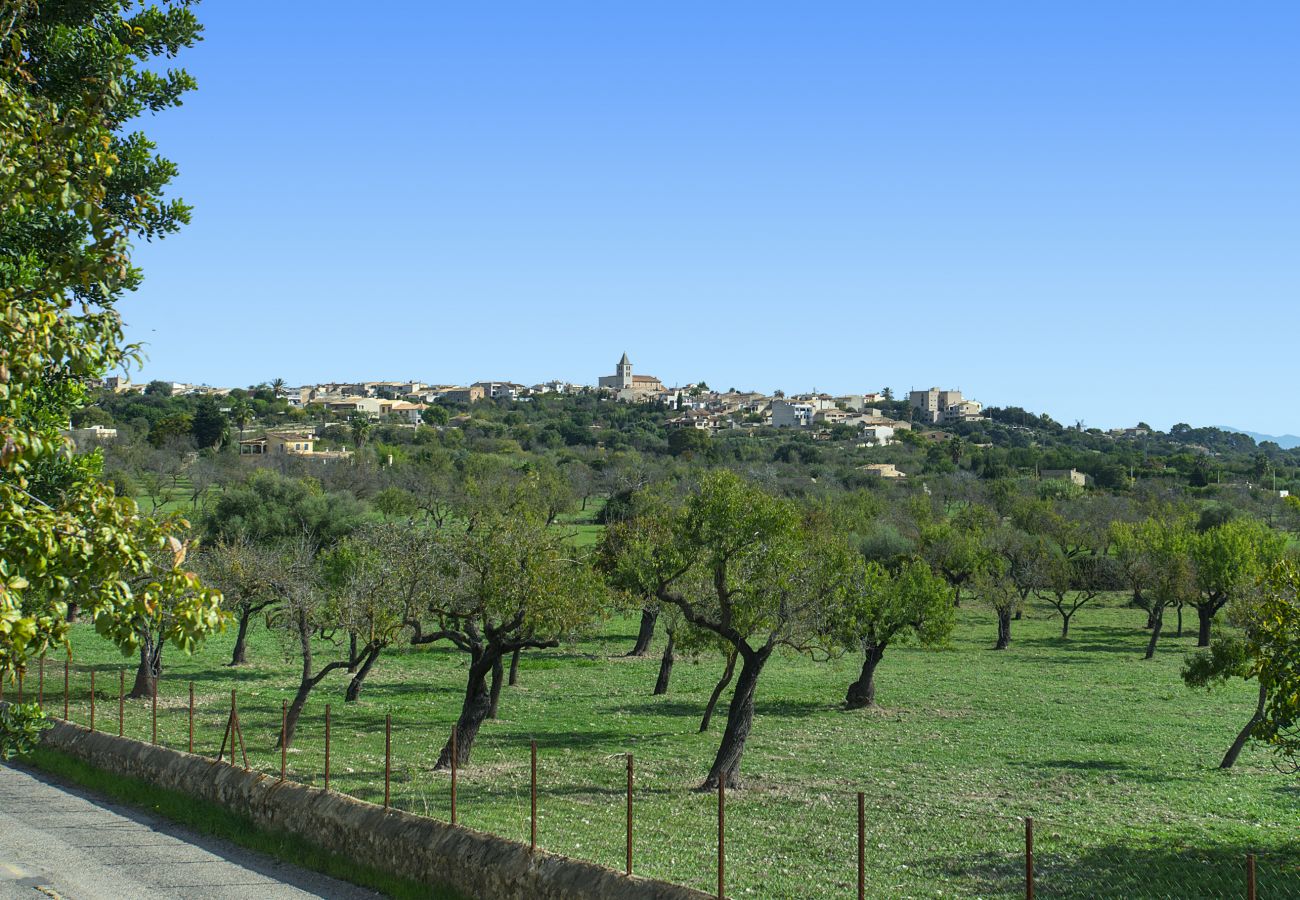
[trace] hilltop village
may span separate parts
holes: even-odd
[[[796,429],[829,437],[831,425],[854,427],[863,441],[878,446],[888,445],[900,430],[910,429],[914,424],[937,425],[984,420],[982,403],[964,397],[960,390],[933,388],[909,391],[902,402],[887,388],[882,391],[834,395],[827,393],[771,394],[733,389],[719,391],[702,382],[668,387],[656,375],[636,374],[626,352],[616,362],[614,374],[599,376],[593,385],[554,380],[531,385],[505,380],[484,380],[467,384],[432,384],[417,380],[394,381],[324,382],[291,387],[278,380],[266,385],[275,399],[285,401],[290,408],[364,416],[377,423],[444,424],[442,415],[428,412],[437,406],[454,409],[485,401],[526,401],[548,395],[586,395],[621,403],[650,404],[676,413],[665,422],[667,429],[690,428],[708,432],[761,427]],[[162,381],[136,384],[122,377],[103,379],[98,386],[115,393],[151,391],[176,396],[211,396],[219,400],[244,395],[244,389]],[[102,429],[73,437],[108,437]],[[222,403],[221,410],[229,414],[234,408]]]

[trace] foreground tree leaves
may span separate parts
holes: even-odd
[[[200,28],[186,1],[144,8],[119,0],[90,0],[80,3],[6,2],[0,21],[0,283],[0,578],[0,677],[8,678],[51,647],[66,642],[69,602],[92,615],[97,631],[131,654],[148,633],[188,650],[223,623],[219,597],[183,567],[183,540],[189,524],[180,518],[151,520],[99,479],[99,457],[74,458],[58,431],[84,399],[83,382],[135,357],[135,348],[125,345],[115,301],[142,278],[129,259],[130,239],[164,237],[188,220],[188,208],[161,195],[176,170],[143,134],[123,127],[141,112],[175,106],[194,81],[182,71],[148,72],[141,66],[155,56],[171,56],[198,40]]]

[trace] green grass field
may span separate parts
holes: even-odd
[[[1211,694],[1185,689],[1177,674],[1195,631],[1163,639],[1155,661],[1143,661],[1143,613],[1116,604],[1080,611],[1068,642],[1059,641],[1059,622],[1051,608],[1033,605],[1014,626],[1011,650],[993,652],[994,617],[972,603],[963,606],[952,649],[891,648],[878,671],[880,710],[847,713],[838,704],[860,661],[852,657],[823,663],[792,655],[774,660],[760,683],[756,723],[744,760],[745,789],[728,794],[728,892],[738,897],[852,897],[856,881],[856,790],[866,792],[868,888],[872,897],[1023,896],[1023,815],[1035,817],[1039,897],[1244,896],[1244,854],[1259,852],[1260,897],[1300,896],[1300,781],[1277,770],[1265,750],[1249,746],[1235,769],[1223,773],[1216,764],[1253,707],[1254,687],[1238,681]],[[503,690],[500,720],[486,724],[460,781],[459,811],[462,824],[523,841],[528,838],[529,739],[539,741],[539,843],[549,850],[622,868],[624,841],[625,752],[636,754],[636,871],[709,890],[716,886],[716,797],[693,793],[712,759],[726,712],[721,707],[710,734],[696,734],[702,706],[722,665],[719,659],[679,660],[668,696],[650,697],[659,659],[626,659],[636,622],[618,619],[569,647],[524,656],[519,686]],[[319,784],[323,773],[323,705],[333,707],[333,786],[367,800],[382,801],[385,712],[393,715],[395,805],[444,819],[449,813],[449,777],[430,770],[459,707],[466,660],[448,649],[402,649],[382,657],[359,703],[343,704],[346,676],[328,677],[310,700],[288,761],[293,779]],[[257,626],[250,667],[225,669],[233,635],[220,635],[190,659],[169,648],[160,704],[162,742],[185,747],[187,683],[193,680],[198,697],[197,750],[216,753],[233,687],[238,689],[250,757],[256,768],[277,772],[280,706],[296,687],[295,663],[278,639]],[[97,672],[97,727],[117,730],[117,669],[129,664],[85,625],[75,628],[72,719],[86,723],[89,668]],[[148,705],[128,703],[126,732],[148,740]],[[47,705],[61,712],[62,664],[46,672]]]

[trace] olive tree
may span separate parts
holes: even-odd
[[[941,522],[923,525],[920,529],[919,542],[922,554],[936,572],[943,576],[952,588],[952,601],[954,606],[959,606],[963,589],[973,582],[986,561],[980,533],[951,522]]]
[[[1006,650],[1010,646],[1014,613],[1022,607],[1021,595],[1014,580],[1008,574],[1006,565],[1000,561],[978,570],[974,580],[974,593],[994,611],[997,622],[997,637],[994,650]]]
[[[352,663],[352,654],[339,650],[330,661],[318,667],[315,641],[334,647],[341,646],[337,640],[341,619],[338,606],[325,589],[315,546],[304,539],[286,549],[280,561],[282,571],[277,583],[281,596],[272,614],[267,617],[268,624],[279,632],[301,663],[299,683],[285,717],[284,745],[291,745],[297,722],[312,691],[332,672],[347,669]]]
[[[434,581],[427,576],[426,565],[433,552],[435,534],[431,529],[387,522],[366,525],[325,554],[322,565],[324,580],[338,607],[339,625],[349,635],[352,677],[346,690],[345,703],[358,700],[365,681],[384,650],[393,644],[428,605]]]
[[[1162,630],[1165,610],[1193,600],[1197,594],[1196,574],[1191,555],[1193,536],[1190,520],[1184,516],[1161,513],[1135,523],[1117,522],[1112,524],[1111,535],[1117,554],[1124,560],[1129,579],[1140,588],[1140,603],[1148,612],[1151,631],[1145,654],[1146,659],[1153,659]]]
[[[1261,521],[1247,518],[1233,518],[1197,533],[1190,541],[1190,551],[1195,569],[1198,592],[1192,600],[1198,614],[1198,647],[1209,647],[1214,616],[1234,598],[1250,588],[1282,558],[1286,545],[1286,536],[1271,529]]]
[[[778,646],[808,650],[828,636],[852,568],[852,553],[843,542],[807,523],[791,501],[775,498],[728,471],[718,470],[703,474],[696,489],[680,505],[655,508],[609,527],[602,552],[603,566],[616,583],[651,589],[660,602],[677,607],[688,624],[716,636],[737,652],[741,665],[728,710],[727,724],[710,772],[699,789],[714,790],[719,783],[737,787],[744,748],[753,723],[757,684],[764,668]]]
[[[850,650],[862,650],[864,657],[859,678],[849,686],[845,701],[847,709],[874,707],[876,695],[875,673],[888,646],[914,639],[924,646],[940,645],[950,636],[955,623],[955,616],[946,581],[933,573],[928,565],[918,561],[907,562],[894,575],[876,562],[867,561],[858,567],[849,580],[843,612],[839,620],[837,632],[840,643]]]
[[[199,570],[208,583],[223,592],[223,609],[233,614],[237,625],[236,638],[229,666],[247,665],[247,635],[253,618],[266,610],[280,598],[281,591],[275,582],[281,571],[277,551],[264,542],[254,541],[246,535],[238,534],[228,538],[219,538],[210,545],[201,548],[196,560]]]
[[[1049,603],[1062,618],[1061,639],[1068,639],[1070,626],[1075,614],[1083,607],[1106,591],[1117,589],[1123,585],[1118,566],[1110,557],[1097,555],[1070,556],[1054,547],[1044,559],[1042,588],[1035,591],[1037,597]]]
[[[1300,754],[1300,574],[1293,563],[1281,563],[1270,569],[1252,589],[1239,592],[1228,606],[1228,618],[1237,630],[1214,637],[1209,647],[1185,659],[1182,676],[1188,687],[1211,688],[1237,677],[1257,681],[1257,700],[1250,716],[1226,751],[1219,768],[1232,768],[1247,742],[1253,738],[1272,746],[1282,757],[1295,761]]]
[[[559,646],[559,640],[592,620],[602,608],[604,591],[583,554],[577,550],[562,530],[545,525],[545,515],[496,514],[481,508],[472,530],[446,529],[437,533],[427,563],[428,576],[432,581],[426,602],[414,627],[416,645],[445,640],[468,657],[466,686],[460,714],[453,728],[458,763],[469,763],[477,733],[492,711],[488,677],[500,671],[504,657],[518,650]],[[450,766],[453,740],[449,739],[442,749],[436,768]]]

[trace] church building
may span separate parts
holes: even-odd
[[[665,389],[657,377],[645,375],[633,375],[632,365],[626,353],[624,353],[616,366],[615,375],[600,376],[598,383],[599,387],[614,390],[620,399],[638,399],[661,392]]]

